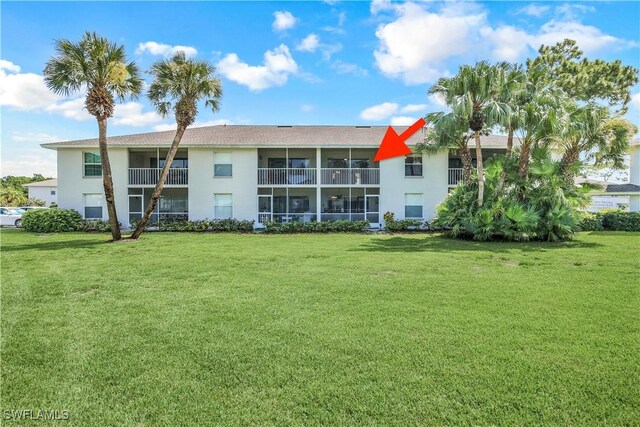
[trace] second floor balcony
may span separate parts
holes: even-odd
[[[128,183],[132,186],[155,186],[160,176],[161,169],[155,168],[129,168],[129,176]],[[188,186],[188,168],[172,168],[169,171],[165,184],[167,186]]]
[[[129,156],[128,181],[129,186],[151,187],[156,185],[159,179],[167,153],[168,149],[164,148],[148,148],[146,149],[129,149]],[[174,158],[165,183],[166,186],[187,186],[189,177],[188,150],[180,148],[177,152]]]

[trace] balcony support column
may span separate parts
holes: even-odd
[[[322,159],[321,154],[321,148],[316,148],[316,209],[317,221],[320,222],[321,220],[321,210],[322,206],[321,195],[321,162]]]

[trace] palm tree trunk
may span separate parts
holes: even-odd
[[[150,199],[149,203],[143,216],[130,238],[135,240],[139,238],[143,231],[145,226],[153,213],[156,207],[165,183],[170,170],[171,165],[176,154],[182,137],[187,127],[179,125],[176,132],[174,139],[166,158],[160,175]]]
[[[462,145],[461,145],[458,151],[460,156],[463,167],[463,179],[465,182],[469,182],[471,178],[472,170],[472,160],[471,156],[470,151],[466,142]]]
[[[514,132],[513,128],[510,127],[508,131],[507,141],[506,154],[507,158],[511,153],[513,149],[513,140]]]
[[[529,163],[531,145],[529,140],[525,138],[523,142],[522,142],[519,160],[519,175],[524,178],[527,176]]]
[[[107,147],[107,118],[98,118],[99,136],[99,148],[101,159],[104,192],[107,208],[109,222],[113,241],[117,241],[121,240],[121,232],[116,210],[115,203],[114,190],[110,162]]]
[[[477,202],[479,207],[482,207],[483,203],[484,193],[484,183],[483,160],[480,139],[480,135],[479,131],[475,131],[474,134],[475,138],[476,150],[477,168],[478,184],[478,200]]]
[[[579,153],[580,151],[578,147],[569,147],[563,154],[560,165],[562,177],[565,182],[570,185],[574,184],[575,173],[574,172],[573,166],[579,159]]]
[[[507,141],[507,145],[506,149],[505,158],[510,157],[513,149],[513,137],[514,133],[513,128],[509,128],[508,132]],[[505,184],[507,171],[503,162],[503,168],[500,177],[499,184],[497,190],[497,195],[502,195]]]

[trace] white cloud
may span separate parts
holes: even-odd
[[[57,142],[62,140],[59,137],[45,133],[31,132],[12,132],[11,140],[17,143],[30,143],[39,144]]]
[[[0,105],[14,108],[20,110],[35,110],[45,108],[61,98],[49,90],[45,84],[43,76],[35,73],[20,73],[20,67],[12,62],[5,60],[0,60]]]
[[[346,20],[346,12],[343,11],[338,14],[338,22],[336,26],[327,26],[321,27],[324,31],[336,34],[345,34],[344,25],[344,24]]]
[[[122,104],[116,104],[114,115],[112,120],[113,124],[118,125],[138,127],[150,125],[158,122],[162,120],[162,117],[158,115],[155,111],[143,112],[143,105],[137,102],[129,102]]]
[[[328,61],[330,60],[333,54],[340,52],[343,48],[342,44],[338,42],[339,43],[331,44],[321,44],[320,49],[322,53],[322,56],[323,60]]]
[[[180,51],[184,52],[186,57],[192,57],[197,55],[197,49],[193,47],[189,46],[185,46],[177,45],[174,46],[166,44],[153,41],[147,41],[149,42],[140,43],[135,52],[139,54],[147,52],[153,55],[169,57]]]
[[[541,44],[552,45],[567,39],[576,40],[578,47],[587,54],[593,53],[608,48],[620,48],[637,46],[637,42],[625,40],[603,33],[599,28],[577,22],[551,20],[541,26],[537,33],[529,33],[513,26],[504,25],[494,29],[488,26],[481,29],[480,34],[492,45],[492,58],[499,60],[516,61],[521,60],[530,50],[537,51]]]
[[[403,113],[413,113],[422,111],[426,110],[427,106],[426,104],[409,104],[401,108],[400,112]]]
[[[340,60],[336,60],[330,65],[337,73],[342,74],[352,74],[356,76],[361,77],[368,75],[368,70],[365,69],[355,64],[345,62]]]
[[[375,15],[383,11],[391,10],[395,8],[394,7],[390,0],[373,0],[371,3],[370,8],[370,12]]]
[[[640,109],[640,92],[636,93],[631,95],[631,105],[635,107],[636,108]]]
[[[585,13],[591,13],[596,11],[595,7],[581,4],[571,3],[565,3],[556,7],[555,10],[556,14],[565,20],[575,20]]]
[[[430,94],[428,97],[431,104],[442,109],[443,109],[448,107],[445,100],[444,96],[440,94]]]
[[[283,31],[294,27],[297,22],[297,18],[293,16],[290,12],[286,11],[277,11],[273,14],[275,18],[272,27],[274,31]]]
[[[456,7],[446,8],[437,13],[429,11],[413,3],[394,5],[379,1],[375,8],[373,3],[371,7],[377,11],[392,7],[397,16],[394,21],[378,26],[376,36],[379,40],[379,45],[374,53],[376,64],[383,74],[392,78],[401,78],[408,84],[419,84],[433,81],[445,73],[440,68],[443,61],[453,56],[457,56],[468,52],[474,44],[471,40],[473,34],[486,20],[486,14],[473,8]]]
[[[61,115],[64,117],[78,121],[95,120],[95,118],[88,113],[85,107],[85,97],[80,97],[69,100],[65,100],[61,102],[52,104],[47,107],[45,111]]]
[[[296,50],[301,51],[310,52],[314,52],[318,48],[319,44],[319,37],[315,34],[311,33],[306,37],[296,46]]]
[[[227,78],[239,84],[247,86],[251,91],[258,91],[269,88],[273,86],[283,86],[288,80],[288,75],[298,73],[298,67],[287,46],[282,44],[276,48],[265,52],[263,65],[253,66],[241,61],[236,53],[227,54],[217,65],[218,71]]]
[[[406,116],[394,116],[396,117],[392,117],[390,122],[392,126],[409,126],[415,123],[418,119],[418,118]]]
[[[373,121],[379,121],[384,119],[392,115],[397,111],[399,107],[397,103],[384,102],[380,104],[369,107],[365,109],[360,113],[360,117],[364,120]]]
[[[15,157],[3,155],[0,165],[0,176],[12,175],[25,176],[30,176],[37,173],[47,176],[57,176],[57,171],[56,152],[50,150],[40,149],[34,149],[22,152]]]
[[[550,10],[550,6],[546,5],[541,5],[533,3],[517,10],[516,13],[523,14],[536,17],[540,17]]]
[[[222,119],[216,120],[199,122],[201,121],[196,121],[188,128],[193,128],[210,126],[229,125],[233,124],[232,120]],[[158,132],[165,131],[176,130],[177,126],[176,123],[164,123],[153,126],[153,130]]]
[[[301,107],[301,111],[307,113],[312,112],[315,110],[315,106],[311,104],[302,104]]]

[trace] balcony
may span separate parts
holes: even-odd
[[[451,186],[456,186],[459,182],[463,181],[464,174],[462,168],[449,168],[448,173],[448,185]]]
[[[258,168],[258,185],[291,186],[303,186],[316,185],[317,181],[317,170],[314,168]]]
[[[134,186],[155,186],[160,176],[161,169],[155,168],[129,168],[129,185]],[[170,168],[165,185],[168,186],[188,186],[188,168]]]
[[[321,185],[347,185],[351,186],[368,185],[380,185],[380,179],[379,168],[321,168]]]

